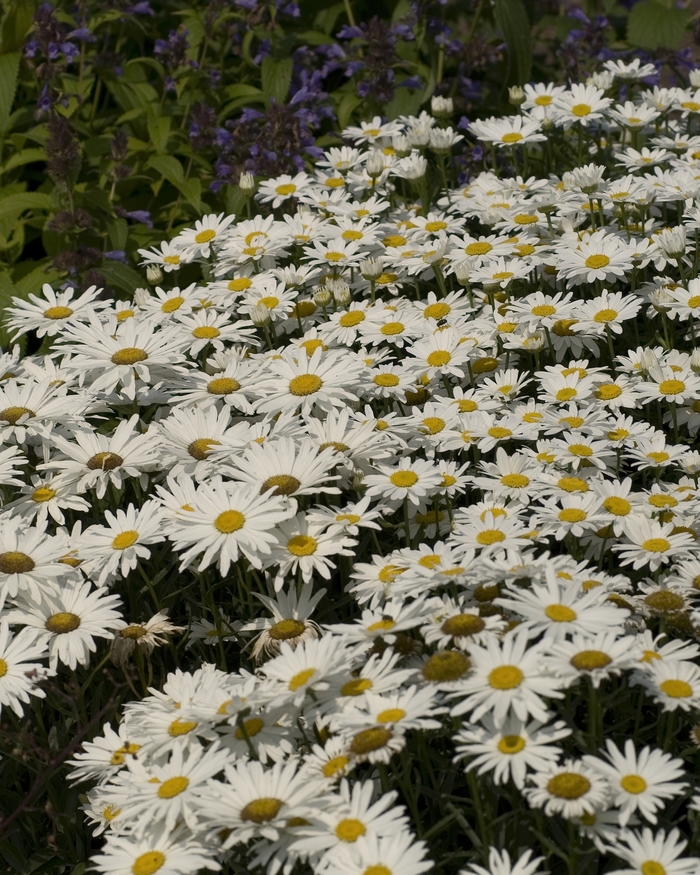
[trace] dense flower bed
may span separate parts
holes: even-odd
[[[347,146],[328,149],[313,173],[241,180],[242,215],[211,214],[141,256],[154,286],[125,303],[47,286],[9,312],[12,331],[50,337],[49,355],[1,357],[2,480],[9,496],[0,527],[0,703],[20,714],[59,666],[87,665],[102,639],[130,685],[150,685],[151,655],[177,646],[181,665],[162,686],[125,703],[122,718],[74,755],[71,780],[87,787],[85,812],[105,842],[92,861],[100,873],[149,875],[213,869],[393,875],[432,871],[522,875],[603,871],[636,875],[681,875],[698,871],[696,750],[700,746],[699,547],[700,353],[695,349],[700,215],[700,91],[640,86],[644,65],[611,62],[587,84],[530,86],[512,95],[520,114],[472,123],[469,132],[515,173],[482,172],[458,190],[439,185],[459,136],[448,126],[449,100],[433,100],[433,114],[369,121],[343,131]],[[178,270],[200,264],[202,281],[178,286]]]

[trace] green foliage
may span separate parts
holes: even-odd
[[[660,48],[671,49],[677,49],[687,28],[690,15],[689,10],[684,8],[677,8],[676,4],[665,0],[643,0],[633,7],[630,13],[627,28],[627,37],[631,45],[650,50],[655,50]]]

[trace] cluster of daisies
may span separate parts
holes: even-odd
[[[437,866],[471,875],[533,875],[597,857],[618,875],[691,875],[700,866],[676,824],[694,823],[700,804],[693,771],[700,707],[700,490],[700,351],[695,350],[700,310],[700,91],[643,87],[644,65],[614,62],[587,84],[526,86],[517,116],[472,123],[471,135],[494,147],[497,167],[430,199],[461,136],[448,127],[446,100],[434,100],[434,114],[350,127],[311,172],[261,181],[243,177],[247,218],[210,214],[142,256],[152,286],[127,301],[109,301],[99,289],[45,288],[8,311],[11,329],[48,338],[46,355],[22,356],[17,346],[0,359],[0,485],[0,705],[20,713],[50,675],[88,663],[99,644],[121,668],[185,637],[211,659],[171,673],[163,687],[127,704],[120,722],[74,755],[72,781],[92,782],[84,810],[105,844],[92,863],[104,875],[178,875],[232,864],[258,872],[363,875],[419,875]],[[161,605],[158,588],[168,573],[183,587],[202,586],[204,616],[181,616],[177,596]],[[152,616],[126,616],[121,598],[133,580],[160,610]],[[505,833],[481,806],[484,786],[508,795]],[[634,731],[653,725],[657,745],[637,744],[615,702],[634,703]],[[431,748],[466,797],[430,785]],[[422,823],[427,798],[444,813],[427,831]],[[175,284],[197,264],[202,280]],[[570,171],[546,175],[552,160]]]

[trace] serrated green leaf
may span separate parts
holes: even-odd
[[[9,157],[2,170],[3,174],[17,167],[31,163],[41,161],[46,161],[46,153],[44,149],[38,148],[28,148]]]
[[[10,0],[5,6],[5,11],[0,24],[0,52],[5,53],[16,52],[21,50],[26,36],[32,24],[38,0]]]
[[[689,22],[689,11],[685,9],[669,8],[656,0],[643,0],[633,7],[628,18],[627,31],[627,41],[636,47],[652,50],[660,48],[678,49]]]
[[[18,217],[23,212],[27,210],[43,210],[48,211],[52,209],[53,205],[53,199],[48,195],[37,192],[25,192],[11,195],[0,200],[0,219],[4,219],[10,216]]]
[[[291,82],[293,67],[293,59],[289,57],[276,60],[270,56],[266,56],[262,62],[262,89],[268,103],[273,100],[277,103],[283,103],[288,93]]]
[[[522,0],[495,0],[494,7],[494,18],[497,26],[501,31],[506,42],[508,51],[508,62],[506,78],[506,84],[524,84],[529,80],[532,64],[531,26]]]
[[[16,51],[0,55],[0,137],[3,137],[10,127],[10,115],[16,92],[20,53]]]

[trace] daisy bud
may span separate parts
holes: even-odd
[[[519,107],[525,102],[525,93],[521,86],[517,85],[509,87],[509,101],[512,106]]]
[[[150,294],[147,288],[139,287],[134,292],[134,297],[133,295],[134,302],[138,307],[142,307],[148,302],[150,298]]]
[[[381,260],[374,258],[368,258],[361,261],[359,267],[360,272],[364,279],[371,281],[377,279],[383,273],[383,266]]]
[[[610,71],[601,71],[593,74],[586,80],[586,84],[599,88],[605,91],[613,85],[615,78],[615,74]]]
[[[695,349],[692,354],[690,361],[690,367],[694,373],[700,373],[700,349]]]
[[[430,132],[430,148],[437,153],[448,153],[455,143],[463,139],[461,135],[456,135],[451,127],[443,129],[435,129]]]
[[[409,144],[415,148],[421,148],[425,147],[429,144],[431,129],[427,126],[422,125],[412,128],[407,135]]]
[[[146,276],[148,283],[152,285],[156,285],[161,282],[163,278],[163,274],[159,266],[154,264],[149,264],[146,269]]]
[[[543,133],[548,134],[554,127],[554,123],[550,117],[547,116],[540,121],[540,127]]]
[[[369,176],[373,179],[375,179],[381,175],[385,168],[384,157],[382,153],[378,150],[373,150],[369,152],[366,163],[366,169]]]
[[[664,313],[668,311],[674,302],[674,300],[666,290],[662,289],[657,289],[649,294],[649,301],[657,312]]]
[[[662,229],[654,238],[657,245],[668,258],[677,259],[681,258],[685,252],[686,248],[686,231],[684,226],[676,226],[675,227]]]
[[[700,473],[700,452],[696,451],[689,451],[679,458],[678,463],[681,469],[690,476],[695,477]]]
[[[320,286],[316,291],[313,296],[313,300],[318,306],[325,307],[330,303],[332,297],[330,292],[328,288],[324,286]]]
[[[651,370],[658,367],[658,360],[654,352],[650,350],[643,350],[639,357],[639,363],[642,374],[646,376]]]
[[[364,480],[365,476],[363,471],[357,468],[353,473],[351,484],[352,490],[359,492],[364,490],[365,488]]]
[[[456,264],[454,268],[455,275],[459,283],[464,286],[469,283],[471,274],[471,264],[467,259]]]
[[[247,171],[241,174],[239,181],[239,189],[247,196],[252,195],[255,189],[255,183],[253,175]]]
[[[401,134],[402,135],[395,135],[392,139],[392,146],[397,157],[404,157],[410,155],[411,148],[408,139],[405,135]]]
[[[436,118],[443,118],[451,116],[453,112],[453,100],[450,96],[446,98],[438,95],[436,95],[431,98],[431,113]]]
[[[263,305],[255,305],[250,307],[249,314],[251,320],[256,327],[263,327],[271,321],[271,317],[268,308]]]
[[[329,279],[326,284],[327,289],[331,292],[335,300],[339,305],[344,306],[351,300],[351,295],[349,286],[345,280],[341,279]]]
[[[700,68],[696,68],[688,72],[689,76],[690,84],[695,88],[700,87]]]

